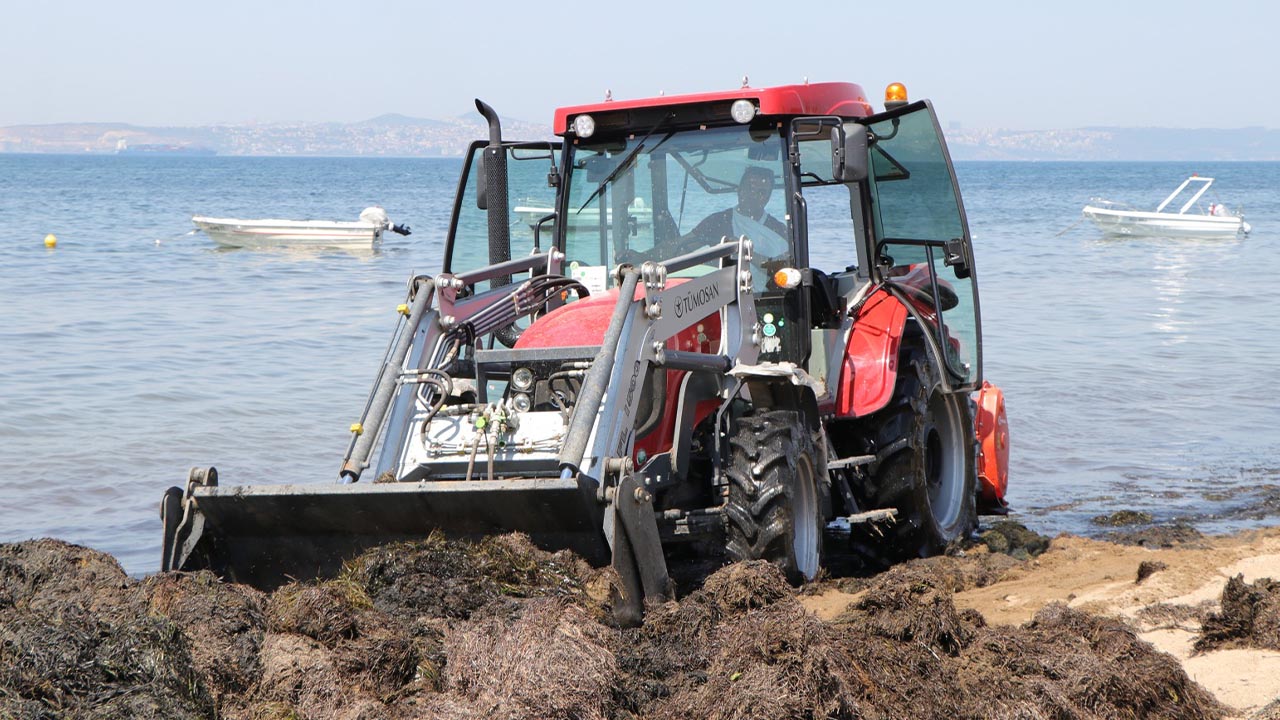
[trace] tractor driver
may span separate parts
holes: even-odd
[[[736,206],[712,214],[703,219],[691,232],[681,239],[684,247],[709,245],[720,242],[724,238],[735,239],[743,234],[752,241],[754,252],[761,261],[786,256],[789,250],[786,225],[766,211],[766,205],[772,193],[775,175],[770,169],[751,165],[745,169],[737,189],[738,201]]]

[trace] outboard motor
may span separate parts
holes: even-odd
[[[392,224],[384,209],[379,206],[372,206],[364,209],[359,216],[359,221],[376,226],[384,230],[390,230],[404,236],[411,235],[411,228],[407,225]]]

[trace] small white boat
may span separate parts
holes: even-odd
[[[392,225],[382,208],[373,207],[362,210],[359,221],[341,221],[217,218],[195,215],[191,221],[218,245],[241,248],[301,247],[328,248],[371,248],[380,241],[384,232],[390,230],[403,235],[411,234],[408,226]]]
[[[1108,234],[1172,237],[1233,237],[1241,232],[1247,234],[1252,229],[1239,211],[1231,212],[1221,203],[1210,204],[1207,209],[1192,209],[1213,183],[1215,179],[1193,175],[1186,180],[1153,211],[1140,211],[1120,203],[1094,198],[1083,209],[1083,215]],[[1192,190],[1190,197],[1177,212],[1165,211],[1167,207],[1195,182],[1200,186]]]
[[[529,199],[512,208],[512,212],[525,224],[532,228],[541,219],[554,212],[553,208]],[[599,209],[595,207],[589,207],[569,212],[569,227],[591,227],[599,224]],[[629,219],[638,228],[648,228],[652,223],[652,209],[645,206],[644,201],[638,198],[628,208]],[[606,222],[611,222],[613,215],[611,208],[606,211]],[[549,223],[543,230],[548,231],[553,224]]]

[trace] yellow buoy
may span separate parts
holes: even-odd
[[[51,248],[55,247],[57,243],[57,237],[51,233],[46,235],[44,239],[44,243],[46,247]]]

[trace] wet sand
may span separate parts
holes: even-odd
[[[1280,579],[1280,528],[1205,539],[1182,546],[1154,549],[1117,545],[1075,537],[1059,537],[1052,542],[1049,551],[1015,571],[993,587],[971,589],[956,595],[957,606],[979,609],[990,622],[1006,624],[1025,622],[1040,606],[1059,601],[1088,612],[1122,617],[1135,625],[1140,638],[1179,659],[1189,676],[1227,705],[1248,713],[1280,697],[1280,647],[1267,649],[1233,648],[1194,653],[1193,647],[1200,629],[1199,615],[1215,610],[1227,580],[1239,575],[1249,584],[1264,578]],[[1163,565],[1139,584],[1137,574],[1143,563]]]

